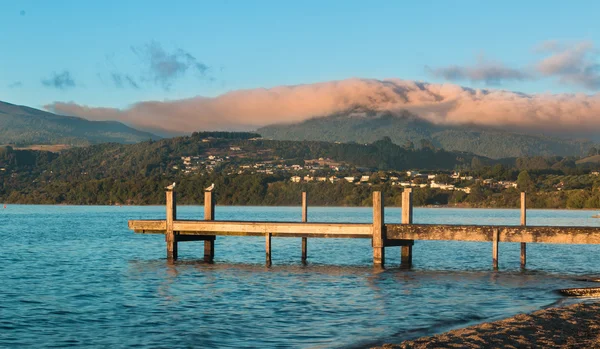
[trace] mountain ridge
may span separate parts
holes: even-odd
[[[569,139],[522,131],[511,131],[499,128],[470,125],[448,125],[434,124],[406,111],[394,112],[387,111],[383,112],[356,107],[344,112],[318,117],[292,124],[275,124],[263,127],[257,130],[263,137],[278,140],[304,140],[370,143],[387,136],[396,144],[406,144],[411,141],[418,148],[422,140],[430,142],[435,146],[451,151],[465,151],[496,159],[509,157],[558,155],[563,156],[582,156],[595,144],[587,139]]]
[[[156,140],[161,138],[151,133],[141,131],[117,121],[91,121],[80,117],[60,115],[25,106],[0,101],[0,144],[30,145],[35,144],[67,144],[79,146],[109,142],[124,143],[135,143],[150,139]]]

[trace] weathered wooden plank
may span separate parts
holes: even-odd
[[[212,191],[205,191],[204,200],[204,221],[214,221],[215,211],[215,201],[214,196]],[[204,241],[204,262],[213,262],[214,258],[215,243],[214,234],[213,239]]]
[[[174,226],[174,222],[176,219],[176,193],[172,190],[167,190],[166,195],[166,232],[165,236],[167,251],[167,259],[172,260],[176,260],[178,257],[178,244],[175,235]]]
[[[306,192],[302,192],[302,222],[307,222],[308,220],[307,213],[307,194]],[[307,257],[307,237],[302,237],[301,248],[301,259],[302,263],[306,263]]]
[[[129,229],[143,231],[161,231],[157,233],[164,233],[166,230],[166,220],[129,220],[128,223]]]
[[[404,224],[412,224],[413,213],[412,200],[412,189],[410,188],[405,188],[402,194],[402,210],[401,223]]]
[[[435,225],[415,224],[411,225],[391,224],[386,225],[388,239],[431,240],[479,241],[492,241],[494,229],[499,228],[499,242],[508,242],[547,243],[564,244],[600,244],[600,227],[563,227],[541,226],[488,226],[466,225]]]
[[[521,220],[520,225],[522,226],[526,226],[526,194],[525,192],[521,192]],[[525,268],[526,264],[526,242],[521,242],[520,258],[520,262],[521,268]]]
[[[271,266],[271,239],[272,235],[271,233],[267,233],[265,234],[266,252],[266,262],[267,266]]]
[[[499,244],[499,231],[498,227],[493,229],[492,240],[492,253],[493,267],[494,269],[498,269],[498,252]]]
[[[179,220],[174,222],[174,231],[214,232],[216,236],[220,232],[260,233],[264,234],[268,232],[275,234],[306,234],[306,236],[315,235],[363,235],[367,237],[371,237],[371,224],[337,223],[312,223],[290,222],[257,222],[235,221],[191,221]]]
[[[384,208],[383,197],[379,191],[375,191],[373,194],[373,214],[372,235],[373,261],[374,265],[383,267],[385,263],[385,247],[384,242],[385,238],[384,217]]]

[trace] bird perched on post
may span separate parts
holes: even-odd
[[[176,184],[174,181],[172,184],[164,188],[168,190],[173,190],[175,188]]]
[[[210,186],[206,188],[205,187],[205,191],[209,192],[213,191],[214,187],[215,189],[215,184],[213,183],[212,182],[211,186]]]

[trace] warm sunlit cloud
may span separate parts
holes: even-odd
[[[424,119],[438,124],[469,124],[554,131],[591,131],[600,130],[600,94],[535,94],[531,95],[509,91],[472,89],[453,84],[433,84],[395,79],[385,80],[361,79],[345,80],[303,85],[233,91],[214,98],[199,97],[165,102],[154,101],[140,102],[126,109],[100,108],[57,102],[44,107],[59,114],[75,115],[94,120],[119,120],[138,128],[149,130],[162,130],[168,133],[190,133],[197,130],[250,130],[273,123],[292,123],[340,112],[359,106],[378,111],[398,111],[407,110]]]

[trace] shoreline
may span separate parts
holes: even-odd
[[[562,307],[550,307],[527,314],[521,314],[502,320],[489,322],[453,330],[436,335],[421,337],[413,340],[409,340],[396,344],[386,344],[375,348],[386,349],[396,348],[400,349],[447,348],[482,348],[486,347],[535,348],[600,348],[600,299],[593,302],[579,303]]]
[[[123,204],[119,205],[111,204],[83,204],[61,203],[51,203],[47,204],[41,203],[9,203],[0,202],[0,205],[31,206],[71,206],[102,207],[164,207],[166,204]],[[429,205],[425,206],[413,206],[413,208],[446,209],[457,209],[480,210],[519,210],[518,206],[514,208],[500,207],[479,207],[439,205]],[[583,208],[579,209],[565,208],[527,208],[527,211],[599,211],[600,209],[594,208]],[[268,208],[275,207],[302,207],[299,203],[298,205],[217,205],[215,206],[228,207],[264,207]],[[323,205],[315,205],[309,207],[316,208],[371,208],[371,206],[351,206]],[[197,207],[195,206],[202,207],[203,203],[191,204],[178,204],[178,207],[182,206]],[[401,210],[402,206],[386,206],[384,207],[393,209],[397,208]]]

